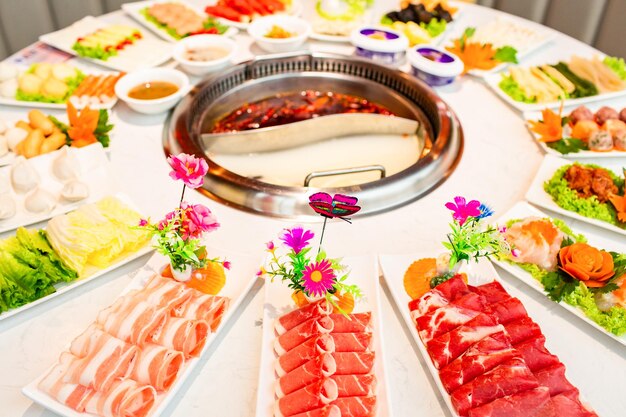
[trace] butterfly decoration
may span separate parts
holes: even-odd
[[[335,194],[332,198],[328,193],[319,192],[309,196],[309,204],[314,211],[324,217],[324,221],[321,234],[319,247],[318,248],[318,254],[321,249],[326,225],[328,219],[338,218],[351,224],[351,220],[347,217],[360,211],[361,207],[355,204],[359,201],[356,197],[339,194]]]
[[[350,223],[350,219],[346,218],[360,211],[361,207],[355,204],[359,201],[356,197],[339,194],[335,194],[332,198],[329,193],[319,192],[309,196],[309,204],[315,212],[326,218],[339,218]]]

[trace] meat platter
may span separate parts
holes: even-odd
[[[354,312],[356,317],[367,314],[362,312],[371,312],[370,326],[372,331],[369,351],[374,352],[373,356],[367,352],[362,355],[374,357],[374,364],[370,374],[374,375],[376,388],[374,388],[376,407],[375,417],[393,417],[385,372],[384,341],[380,311],[380,303],[378,275],[374,257],[348,257],[343,259],[342,263],[349,266],[351,273],[351,281],[360,287],[365,297],[357,302]],[[291,297],[292,291],[285,285],[277,281],[272,283],[268,280],[265,285],[265,299],[263,319],[263,333],[260,370],[258,387],[256,416],[261,417],[281,416],[283,411],[281,401],[276,401],[275,388],[279,379],[276,369],[280,367],[286,354],[280,355],[278,363],[274,345],[277,340],[275,329],[275,322],[296,308]],[[337,353],[341,355],[347,355],[361,358],[364,356],[354,353]],[[367,377],[371,375],[357,375],[352,377],[356,381],[363,377]],[[341,367],[341,359],[337,359],[337,368]],[[296,375],[292,372],[287,372],[286,376]],[[351,397],[355,399],[364,399],[369,397]],[[337,375],[338,378],[348,378],[342,375]],[[350,359],[351,365],[355,364],[353,359]]]
[[[232,268],[227,275],[226,285],[220,293],[220,297],[230,299],[230,303],[226,310],[221,313],[221,321],[216,323],[217,330],[209,332],[206,342],[200,351],[185,359],[176,377],[168,383],[165,390],[157,391],[150,406],[138,415],[154,417],[161,415],[199,363],[242,302],[256,280],[254,273],[258,264],[256,259],[237,253],[215,249],[207,248],[210,253],[227,257],[232,261]],[[68,417],[90,417],[96,415],[85,412],[80,412],[54,399],[41,389],[41,383],[50,373],[53,367],[44,372],[35,380],[23,388],[22,392],[35,402],[61,416]],[[124,295],[132,295],[133,291],[150,289],[147,286],[153,278],[160,278],[156,274],[166,264],[166,260],[160,255],[154,255],[144,267],[132,274],[133,279],[120,296],[120,301]],[[53,353],[49,356],[51,361],[56,361],[55,357],[58,353]],[[77,338],[69,349],[74,350],[74,346],[81,338]],[[101,312],[111,311],[111,307]],[[79,334],[82,330],[78,328],[76,334]],[[68,356],[65,351],[62,356]],[[130,407],[137,406],[131,403]]]
[[[592,416],[597,415],[578,399],[578,390],[565,378],[563,364],[543,346],[545,339],[538,326],[527,315],[521,302],[507,293],[500,283],[495,270],[489,262],[483,261],[465,268],[469,284],[459,275],[439,285],[420,298],[412,301],[404,289],[402,275],[411,262],[426,256],[383,256],[380,260],[385,280],[443,399],[453,416],[527,416],[530,410],[541,410],[548,415],[561,415],[562,410],[570,409],[580,411],[577,415]],[[466,293],[451,304],[446,304],[450,294]],[[469,305],[486,301],[487,306],[484,312]],[[446,296],[444,286],[449,288],[459,286]],[[553,378],[549,381],[545,378],[547,373]],[[471,316],[462,317],[472,311]],[[421,340],[427,340],[426,346]]]
[[[508,272],[541,294],[546,294],[543,285],[528,272],[512,263],[501,260],[495,260],[494,263],[501,268]],[[509,221],[515,219],[521,219],[530,217],[537,218],[545,218],[549,216],[525,202],[520,202],[503,215],[499,220],[499,224],[505,224]],[[626,335],[618,336],[608,331],[585,315],[583,311],[561,300],[558,304],[596,329],[620,343],[626,346]],[[619,250],[619,245],[617,242],[599,234],[593,234],[585,231],[584,235],[590,244],[606,250]],[[574,226],[571,230],[576,233],[580,230],[575,226],[577,222],[572,222]]]

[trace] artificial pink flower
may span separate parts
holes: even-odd
[[[214,231],[220,226],[215,217],[212,213],[209,208],[201,204],[191,205],[185,202],[181,203],[182,216],[183,218],[181,227],[182,231],[181,235],[185,240],[189,237],[198,238],[202,233]]]
[[[453,218],[458,221],[461,226],[466,222],[469,217],[479,217],[481,214],[481,209],[480,211],[481,203],[476,200],[472,200],[467,203],[464,197],[458,196],[454,198],[454,202],[448,202],[444,206],[453,212]]]
[[[177,217],[178,217],[178,210],[174,210],[174,211],[167,213],[164,219],[159,222],[158,227],[159,230],[163,230],[171,221]]]
[[[309,295],[316,296],[321,296],[326,292],[332,288],[335,282],[335,274],[331,263],[327,258],[320,261],[307,265],[303,272],[303,277],[302,284],[305,290]]]
[[[204,159],[196,157],[192,155],[182,153],[178,155],[170,155],[167,160],[171,167],[170,177],[175,180],[182,180],[189,188],[199,188],[203,183],[203,179],[208,170],[208,164]]]
[[[138,226],[140,227],[144,227],[148,225],[148,221],[145,219],[140,219]]]
[[[226,270],[230,270],[231,266],[231,263],[232,262],[224,260],[222,264],[223,266]]]
[[[308,230],[305,231],[301,226],[297,226],[291,229],[285,229],[280,239],[297,254],[308,245],[309,241],[314,237],[314,233],[312,231]]]
[[[270,241],[266,243],[266,245],[267,251],[272,252],[276,249],[273,241]]]

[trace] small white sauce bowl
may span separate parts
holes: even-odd
[[[195,35],[184,38],[175,45],[173,52],[173,57],[185,72],[192,75],[201,76],[221,70],[231,64],[237,51],[237,43],[231,39],[222,35],[204,34],[206,35]],[[208,61],[191,61],[185,58],[185,54],[188,49],[197,48],[202,48],[215,47],[223,49],[229,52],[223,57]]]
[[[130,108],[140,113],[149,114],[156,114],[164,112],[174,107],[177,103],[189,90],[189,78],[181,71],[169,68],[152,68],[132,72],[121,78],[115,85],[115,92],[118,98],[127,103]],[[168,96],[162,98],[147,100],[135,99],[128,96],[129,91],[142,83],[161,81],[173,83],[178,86],[178,91]]]
[[[248,31],[249,34],[261,48],[267,52],[274,53],[290,52],[296,50],[302,46],[309,36],[311,32],[311,25],[306,21],[297,17],[286,15],[271,15],[255,19],[249,26]],[[270,31],[274,25],[278,26],[296,35],[285,39],[269,38],[264,36]]]

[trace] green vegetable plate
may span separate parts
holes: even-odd
[[[571,313],[606,335],[626,346],[626,309],[622,307],[614,307],[604,312],[599,309],[594,300],[594,295],[585,285],[581,283],[563,295],[561,301],[556,302]],[[576,221],[563,222],[556,220],[555,225],[575,241],[586,240],[589,245],[602,250],[624,252],[624,245],[620,243],[620,237],[613,237],[610,233],[585,227]],[[493,260],[495,264],[538,292],[549,297],[555,294],[549,295],[540,279],[549,273],[532,264],[519,264],[505,260]],[[504,225],[514,220],[521,220],[528,217],[541,218],[550,218],[550,216],[537,209],[525,202],[519,202],[498,220],[498,224]],[[572,226],[570,231],[568,226]]]
[[[552,186],[554,194],[559,196],[563,204],[567,203],[573,207],[578,207],[578,212],[572,211],[558,205],[553,198],[544,188],[544,184],[551,181],[558,170],[567,165],[573,164],[571,161],[550,155],[546,155],[525,196],[526,200],[532,204],[558,214],[614,232],[626,237],[626,223],[619,223],[615,218],[615,211],[607,207],[611,203],[599,204],[596,199],[582,199],[573,197],[565,190],[554,184]],[[615,174],[622,171],[622,163],[607,160],[602,166],[612,172],[617,178],[622,177]]]

